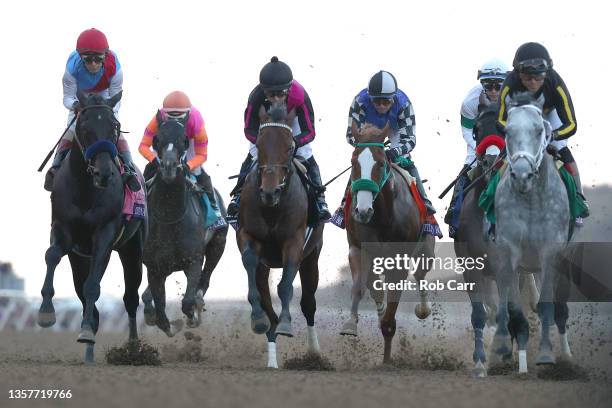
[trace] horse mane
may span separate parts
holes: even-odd
[[[537,105],[537,101],[531,93],[526,91],[527,92],[521,92],[514,95],[511,99],[511,101],[510,105],[514,107],[529,105]]]

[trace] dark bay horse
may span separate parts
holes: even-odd
[[[136,313],[139,301],[138,290],[142,275],[142,254],[145,237],[144,223],[140,219],[132,218],[126,225],[122,212],[124,201],[124,186],[117,163],[117,143],[120,133],[120,125],[114,115],[112,108],[122,98],[120,93],[107,101],[97,95],[88,96],[78,95],[82,108],[76,123],[76,136],[68,158],[63,163],[56,176],[51,196],[52,210],[51,245],[45,255],[47,267],[44,285],[41,291],[43,298],[39,313],[38,322],[41,327],[48,327],[54,324],[56,319],[52,301],[54,294],[53,281],[55,269],[63,256],[68,254],[72,270],[75,289],[84,309],[81,330],[77,341],[86,344],[85,362],[93,363],[95,336],[99,326],[99,315],[95,304],[100,294],[100,282],[107,266],[113,249],[118,252],[123,268],[125,285],[124,304],[129,317],[129,339],[137,339]]]
[[[465,282],[476,283],[468,293],[472,307],[471,321],[474,331],[474,345],[473,360],[475,365],[473,374],[477,377],[483,377],[487,376],[486,361],[486,354],[484,348],[484,328],[487,321],[494,325],[497,306],[495,297],[494,272],[488,262],[487,253],[491,244],[488,233],[490,226],[486,219],[484,211],[478,204],[480,195],[485,189],[490,179],[492,167],[501,164],[501,156],[498,160],[499,155],[504,148],[505,142],[497,129],[497,113],[498,107],[494,105],[486,106],[481,104],[474,128],[474,135],[477,146],[477,165],[471,172],[471,178],[475,184],[464,196],[460,193],[457,199],[460,209],[457,232],[455,237],[454,246],[456,256],[467,258],[483,258],[485,267],[481,270],[474,265],[466,266],[463,276]]]
[[[248,299],[251,306],[251,327],[254,332],[260,334],[266,333],[268,341],[268,367],[277,368],[276,349],[276,335],[293,336],[289,307],[293,296],[293,282],[299,269],[302,288],[301,309],[307,321],[309,352],[319,353],[319,346],[314,324],[316,307],[315,294],[318,284],[318,260],[322,245],[323,223],[311,228],[307,226],[308,199],[306,190],[302,184],[293,160],[296,147],[291,128],[295,115],[294,110],[288,114],[284,106],[273,106],[268,114],[263,108],[259,112],[261,124],[257,140],[258,164],[247,177],[242,195],[239,212],[239,227],[237,233],[237,242],[248,277]],[[282,305],[280,316],[276,315],[272,305],[268,281],[270,268],[283,268],[278,292]]]
[[[351,316],[342,329],[341,334],[357,336],[358,308],[367,286],[377,305],[381,331],[384,338],[384,362],[390,362],[392,340],[396,330],[395,316],[398,306],[400,293],[392,297],[388,295],[386,308],[383,302],[384,292],[371,288],[374,275],[371,266],[371,259],[362,265],[362,255],[370,257],[362,247],[364,242],[389,243],[404,243],[414,247],[410,256],[434,257],[435,240],[432,235],[421,236],[422,223],[418,207],[410,191],[409,174],[388,161],[384,149],[384,142],[390,130],[389,124],[382,130],[367,124],[360,131],[353,123],[353,133],[356,137],[355,149],[351,158],[352,170],[351,176],[352,188],[352,196],[350,215],[346,219],[347,238],[349,245],[349,262],[353,280]],[[421,319],[426,318],[431,312],[427,299],[427,292],[423,289],[420,293],[420,302],[415,309],[415,314]],[[419,267],[413,275],[418,282],[424,279],[427,270]],[[406,279],[407,272],[399,276],[400,280]]]
[[[149,286],[143,294],[145,320],[150,326],[155,324],[170,337],[182,328],[181,324],[171,327],[165,311],[165,280],[172,272],[183,270],[187,278],[187,287],[182,303],[182,311],[186,315],[188,327],[199,327],[203,305],[203,298],[208,288],[210,277],[224,251],[228,226],[214,231],[205,227],[205,215],[201,202],[199,187],[185,175],[190,171],[185,168],[185,155],[189,145],[183,122],[171,119],[163,121],[158,111],[159,132],[154,139],[153,146],[158,153],[160,164],[158,172],[149,182],[151,186],[148,198],[149,224],[149,235],[144,251],[143,261],[147,268]],[[220,194],[215,190],[220,209],[225,217],[225,210]],[[203,269],[204,257],[206,261]]]

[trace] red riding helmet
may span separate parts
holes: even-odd
[[[108,42],[105,34],[95,28],[91,28],[82,32],[79,36],[77,40],[76,49],[79,54],[88,53],[93,53],[102,54],[107,52],[109,48]]]

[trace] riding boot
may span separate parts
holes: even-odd
[[[228,223],[233,223],[237,222],[238,213],[240,200],[240,194],[246,178],[253,164],[253,156],[249,153],[243,163],[242,163],[236,186],[234,188],[230,194],[232,197],[227,209],[227,216],[226,218]]]
[[[433,215],[436,211],[431,202],[427,196],[416,166],[413,164],[406,168],[410,175],[416,179],[417,184],[417,188],[423,200],[427,210],[427,215]]]
[[[123,182],[126,184],[131,191],[136,192],[140,190],[141,186],[136,173],[136,168],[132,160],[131,152],[127,151],[119,152],[118,154],[123,164],[124,168],[124,172],[122,175]]]
[[[47,172],[45,176],[44,187],[45,190],[51,192],[53,187],[54,178],[57,171],[61,165],[62,162],[65,158],[70,150],[70,148],[65,148],[65,149],[57,151],[55,155],[53,160],[52,165]]]
[[[335,225],[342,229],[345,229],[346,225],[344,217],[344,209],[346,202],[346,197],[350,187],[351,181],[350,176],[348,181],[347,186],[340,205],[331,217],[330,222]]]
[[[455,210],[455,206],[459,193],[462,192],[465,187],[469,182],[469,178],[466,173],[460,178],[458,179],[454,186],[451,200],[447,211],[444,218],[444,222],[449,225],[451,225],[453,217]],[[465,169],[469,165],[465,164],[460,173],[465,171]]]
[[[202,169],[201,173],[196,176],[197,183],[204,191],[209,200],[211,206],[217,217],[217,219],[211,227],[213,229],[218,229],[223,227],[227,225],[227,224],[223,218],[218,206],[215,195],[210,176]]]
[[[319,212],[319,220],[326,221],[331,218],[331,214],[325,201],[325,196],[324,194],[325,188],[322,183],[320,172],[317,162],[315,160],[314,156],[312,156],[306,161],[308,165],[307,172],[308,176],[312,182],[316,185],[318,189],[317,200],[318,214]]]

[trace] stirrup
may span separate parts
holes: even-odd
[[[584,218],[579,216],[574,220],[574,223],[575,227],[580,228],[582,228],[584,225]]]

